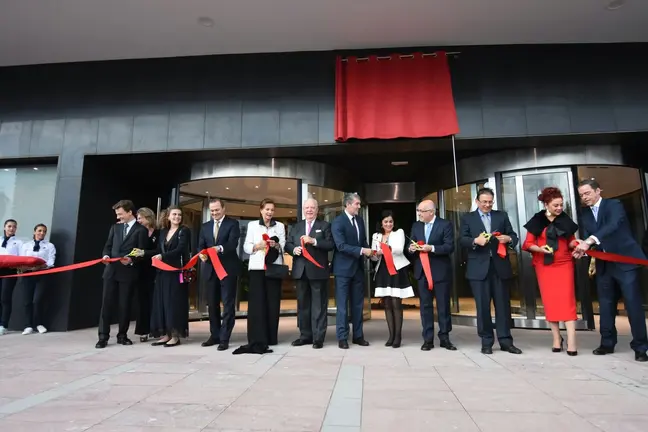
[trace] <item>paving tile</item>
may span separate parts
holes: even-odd
[[[591,432],[596,429],[584,419],[572,413],[563,413],[559,414],[549,413],[505,413],[471,412],[470,415],[482,432],[515,432],[519,431],[532,432],[562,431],[577,432]]]
[[[362,431],[371,432],[391,432],[396,431],[419,432],[427,432],[431,431],[438,432],[454,431],[469,432],[478,432],[479,430],[477,426],[472,419],[466,412],[458,411],[443,411],[400,409],[390,409],[364,408],[362,415]]]
[[[112,417],[103,423],[104,425],[125,426],[140,426],[179,428],[204,428],[216,419],[225,407],[223,406],[208,406],[200,404],[177,404],[155,403],[138,403],[124,410],[117,416]]]
[[[610,414],[605,415],[597,414],[593,414],[586,417],[587,421],[596,427],[606,432],[644,432],[648,424],[648,414],[638,415],[632,415]]]
[[[288,406],[279,407],[275,406],[231,406],[221,414],[204,431],[224,430],[271,431],[291,432],[296,431],[317,431],[321,429],[325,413],[325,407],[302,407],[298,409]]]

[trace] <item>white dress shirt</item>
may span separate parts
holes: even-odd
[[[0,247],[0,255],[8,255],[19,256],[23,242],[12,235],[8,240],[6,248]],[[5,237],[4,235],[0,237],[0,245],[5,241]]]
[[[409,260],[404,256],[405,236],[403,229],[398,229],[390,234],[387,241],[387,245],[391,247],[392,256],[396,270],[400,270],[410,264]],[[381,250],[380,244],[382,237],[382,233],[374,233],[372,237],[372,250]],[[382,262],[382,256],[378,258],[378,263],[376,266],[376,271],[377,271]]]
[[[20,256],[37,257],[42,259],[45,261],[48,268],[53,267],[55,262],[56,254],[56,250],[55,245],[45,240],[40,241],[40,251],[34,251],[35,241],[33,240],[22,244],[21,249]]]
[[[225,217],[225,215],[223,215],[220,219],[212,221],[214,222],[214,229],[217,225],[219,230],[219,232],[222,227],[222,224]],[[223,249],[224,250],[222,245],[216,245],[216,248],[219,253],[223,253]],[[214,244],[216,244],[216,238],[214,238]]]
[[[592,211],[595,221],[598,221],[599,214],[601,202],[602,202],[602,198],[598,198],[600,199],[589,209]],[[601,245],[599,240],[596,236],[592,235],[588,238],[591,238],[597,245]]]
[[[136,221],[136,219],[132,219],[130,222],[126,223],[127,228],[126,229],[126,235],[128,235],[128,234],[132,228]]]
[[[285,228],[284,224],[273,220],[270,227],[266,227],[262,220],[256,220],[248,223],[246,236],[243,248],[245,253],[249,255],[249,259],[248,270],[264,270],[266,251],[262,250],[253,251],[254,245],[263,241],[263,234],[267,234],[271,238],[275,236],[279,238],[279,243],[281,250],[279,256],[274,262],[274,264],[283,264],[283,253],[286,241]]]

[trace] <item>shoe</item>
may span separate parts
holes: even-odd
[[[129,346],[133,344],[131,340],[127,337],[120,337],[122,338],[118,338],[117,343],[122,345]]]
[[[24,335],[29,335],[34,333],[34,329],[31,327],[26,327],[22,333]]]
[[[602,346],[600,346],[593,350],[593,354],[596,355],[605,355],[614,353],[614,348],[610,348]]]
[[[158,340],[150,344],[153,346],[164,346],[168,341],[169,340],[163,341]]]
[[[563,337],[561,335],[560,343],[560,347],[558,348],[552,347],[552,352],[554,353],[558,353],[563,351],[563,347],[564,341]]]
[[[48,332],[47,328],[42,325],[38,325],[37,328],[37,330],[39,334],[43,334]]]
[[[451,351],[456,351],[457,349],[449,340],[445,340],[440,342],[440,346],[445,349]]]
[[[428,341],[424,342],[422,346],[421,345],[421,350],[424,351],[429,351],[434,348],[434,343],[430,341],[431,342],[426,342]]]
[[[296,347],[300,346],[309,345],[313,343],[312,341],[305,340],[299,339],[295,339],[291,344],[291,345]]]
[[[484,354],[489,355],[493,354],[493,352],[492,347],[482,347],[481,349],[481,353]]]
[[[567,350],[566,352],[568,356],[576,356],[578,355],[578,351],[571,351]]]
[[[501,347],[501,351],[504,351],[513,354],[522,354],[522,350],[521,350],[513,345],[506,347]]]
[[[340,349],[349,349],[349,346],[347,340],[341,340],[337,342]]]
[[[368,346],[370,345],[368,341],[367,341],[363,338],[352,339],[352,343],[361,346]]]
[[[140,336],[140,343],[144,343],[148,341],[148,336]]]
[[[323,343],[319,341],[315,341],[312,346],[314,350],[315,349],[322,349],[323,347]]]
[[[229,347],[229,346],[228,342],[222,342],[218,345],[217,350],[220,351],[224,351],[228,349]]]
[[[202,347],[208,347],[216,345],[220,343],[220,341],[212,338],[213,337],[209,337],[206,341],[201,344]]]
[[[636,350],[635,355],[635,360],[639,362],[648,362],[648,354],[647,356],[646,352],[637,352]]]
[[[5,335],[7,333],[7,329],[3,326],[0,326],[0,335]]]
[[[399,338],[397,339],[395,339],[392,344],[392,348],[397,348],[401,347],[401,339]]]
[[[393,344],[393,339],[388,339],[388,340],[385,344],[386,347],[391,347]]]
[[[102,349],[107,347],[107,341],[105,340],[100,340],[96,343],[95,348],[98,349]]]
[[[176,342],[171,344],[168,342],[163,345],[165,347],[175,347],[181,344],[181,343],[179,338]]]

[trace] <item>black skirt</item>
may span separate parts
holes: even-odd
[[[410,266],[406,266],[397,271],[397,274],[393,276],[390,275],[384,262],[381,262],[376,273],[375,280],[376,285],[375,292],[375,297],[386,297],[409,298],[414,297],[414,292],[410,282],[408,270]]]
[[[188,291],[188,284],[179,282],[179,272],[163,271],[159,271],[157,275],[153,297],[151,316],[151,333],[153,337],[159,337],[176,332],[179,336],[184,338],[188,337],[189,302]]]

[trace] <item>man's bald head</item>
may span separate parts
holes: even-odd
[[[421,221],[426,223],[431,222],[435,215],[436,208],[434,202],[431,200],[422,200],[417,207],[417,212],[418,216]]]

